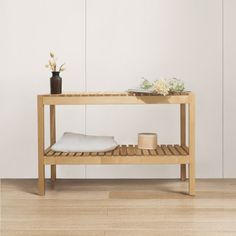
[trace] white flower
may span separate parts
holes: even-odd
[[[169,85],[168,80],[164,79],[158,79],[160,80],[156,80],[154,83],[153,87],[154,91],[161,95],[165,95],[164,96],[168,95],[170,89]]]
[[[184,82],[178,79],[174,78],[170,79],[169,78],[169,83],[170,91],[173,92],[180,92],[184,91]]]
[[[50,57],[53,58],[54,58],[54,53],[52,52],[50,52]]]
[[[143,89],[147,90],[152,88],[153,87],[153,83],[152,83],[143,77],[142,76],[142,80],[143,80],[141,84],[140,83],[140,88]]]

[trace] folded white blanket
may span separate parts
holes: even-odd
[[[66,152],[103,152],[110,151],[116,148],[118,145],[117,143],[112,136],[98,136],[86,135],[74,133],[67,132],[63,134],[63,135],[59,140],[59,141],[54,144],[51,148],[51,149],[55,151]]]

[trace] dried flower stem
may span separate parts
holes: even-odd
[[[56,59],[54,53],[50,52],[50,59],[48,64],[44,66],[47,68],[50,68],[52,72],[56,72],[57,70],[57,62],[56,64],[57,58]],[[59,68],[59,72],[63,71],[66,69],[62,67],[66,64],[64,62]]]

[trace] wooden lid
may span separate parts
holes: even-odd
[[[157,134],[155,133],[139,133],[138,136],[138,148],[141,149],[156,149],[157,147]]]

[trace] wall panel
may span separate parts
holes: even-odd
[[[0,93],[1,121],[0,126],[1,133],[0,137],[1,153],[1,176],[6,178],[21,177],[37,177],[37,133],[36,94],[49,92],[49,78],[52,74],[43,66],[47,63],[49,50],[51,50],[57,53],[61,63],[67,62],[67,70],[62,74],[64,90],[84,90],[85,85],[84,76],[84,0],[49,0],[42,0],[38,1],[26,0],[17,1],[13,0],[1,0],[1,12],[4,13],[0,15],[1,29],[1,42],[3,42],[1,53],[4,63],[4,70],[1,66],[0,75],[1,80]],[[63,131],[72,128],[84,132],[84,106],[72,112],[67,107],[68,114],[62,113],[60,107],[58,110],[59,125],[58,138]],[[59,176],[67,176],[69,171],[64,167],[63,169],[59,168]],[[81,177],[85,174],[82,166],[79,173]],[[75,115],[79,118],[75,119]]]
[[[197,176],[207,178],[221,178],[223,169],[226,177],[234,177],[233,159],[234,113],[234,47],[235,36],[234,23],[234,15],[235,1],[225,0],[225,89],[224,93],[225,121],[225,150],[224,155],[225,163],[222,162],[222,15],[222,0],[59,0],[43,0],[39,1],[25,0],[18,1],[10,0],[0,0],[0,6],[1,50],[0,61],[1,65],[0,74],[0,107],[1,117],[0,128],[1,132],[0,139],[1,156],[0,177],[37,177],[37,137],[36,94],[49,91],[49,73],[44,67],[48,51],[52,50],[56,52],[62,61],[67,63],[67,71],[62,74],[64,90],[82,91],[86,89],[90,91],[123,91],[137,85],[143,76],[151,80],[164,76],[182,78],[186,83],[187,89],[195,91],[197,98]],[[87,106],[87,111],[82,107],[58,107],[58,138],[65,131],[86,132],[92,134],[114,135],[119,143],[137,143],[137,132],[149,131],[159,132],[159,143],[177,143],[179,139],[179,131],[178,106]],[[101,166],[73,167],[59,167],[59,177],[102,178],[130,178],[179,177],[179,168],[175,166]]]
[[[107,0],[87,0],[87,82],[88,90],[93,91],[105,90],[122,91],[137,85],[142,76],[152,80],[162,76],[167,77],[178,77],[185,81],[188,89],[194,90],[197,96],[197,177],[221,177],[222,165],[222,100],[221,87],[222,83],[221,76],[222,55],[221,26],[221,0],[202,0],[198,1],[192,0]],[[178,143],[178,128],[179,121],[174,118],[178,115],[178,108],[174,107],[127,107],[87,107],[87,129],[89,133],[114,135],[120,143],[127,142],[136,144],[136,134],[140,131],[154,131],[159,133],[160,142]],[[131,177],[178,177],[178,167],[154,167],[148,168],[139,166],[133,167],[88,167],[87,172],[88,177],[126,176]]]
[[[225,0],[224,3],[224,176],[227,178],[236,178],[236,172],[235,168],[236,164],[235,142],[236,138],[236,93],[235,95],[236,83],[236,29],[235,25],[236,17],[235,13],[236,5],[236,1],[232,0]]]

